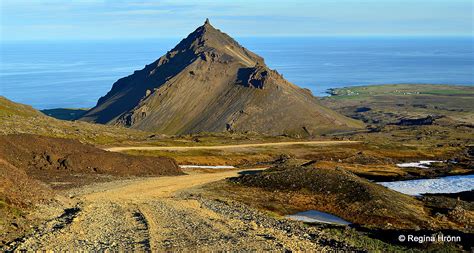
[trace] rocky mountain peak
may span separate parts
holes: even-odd
[[[320,105],[310,93],[288,82],[277,72],[268,68],[261,57],[246,49],[228,35],[212,26],[207,18],[205,23],[196,29],[169,51],[153,63],[146,65],[144,69],[136,71],[130,76],[119,79],[108,93],[99,100],[96,106],[87,112],[81,120],[109,124],[122,125],[138,129],[154,131],[167,134],[183,134],[200,132],[247,131],[269,134],[309,134],[357,128],[361,125]]]

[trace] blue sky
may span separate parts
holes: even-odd
[[[184,37],[208,17],[215,26],[233,36],[309,36],[332,35],[441,35],[445,36],[460,35],[473,35],[473,0],[284,0],[264,0],[260,1],[240,0],[202,0],[198,1],[182,0],[145,1],[117,0],[0,0],[1,16],[1,40],[69,40],[114,39],[120,38],[133,39],[171,37]]]

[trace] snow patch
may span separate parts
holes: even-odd
[[[224,165],[216,166],[212,166],[196,165],[181,165],[178,167],[183,168],[195,168],[212,169],[231,169],[236,168],[233,166],[228,166]]]
[[[404,168],[422,168],[426,169],[430,167],[427,167],[433,163],[445,162],[444,161],[428,160],[421,160],[423,161],[415,162],[405,163],[395,164],[399,167]]]
[[[405,194],[417,196],[426,193],[456,193],[458,192],[474,190],[474,175],[459,175],[457,176],[449,176],[440,178],[432,179],[406,180],[408,181],[382,182],[378,183],[391,189]]]

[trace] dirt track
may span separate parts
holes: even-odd
[[[76,207],[65,211],[63,215],[51,220],[33,234],[25,238],[16,248],[32,250],[101,250],[105,249],[118,250],[162,251],[167,250],[200,250],[204,251],[229,250],[300,250],[323,251],[332,249],[338,244],[327,240],[322,241],[316,228],[305,228],[298,223],[278,220],[241,205],[213,200],[206,200],[189,193],[192,187],[237,175],[238,170],[205,174],[195,174],[171,177],[149,178],[136,180],[111,182],[87,187],[75,192]]]
[[[205,149],[221,149],[244,148],[254,147],[275,146],[302,145],[333,145],[355,143],[359,143],[359,141],[300,141],[298,142],[280,142],[266,143],[244,144],[229,145],[209,146],[172,146],[168,147],[164,146],[157,147],[151,146],[138,146],[116,147],[104,148],[104,150],[115,152],[119,152],[129,150],[182,150]]]

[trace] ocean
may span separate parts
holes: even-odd
[[[276,37],[260,37],[258,38],[236,38],[242,45],[265,58],[267,65],[282,74],[288,80],[299,86],[308,88],[317,96],[324,96],[329,88],[359,85],[400,83],[420,83],[474,85],[474,37]],[[14,101],[31,105],[37,109],[60,108],[87,108],[95,105],[98,98],[106,93],[117,79],[128,75],[154,61],[173,47],[181,39],[164,39],[144,40],[60,42],[33,42],[1,43],[0,78],[0,94]]]

